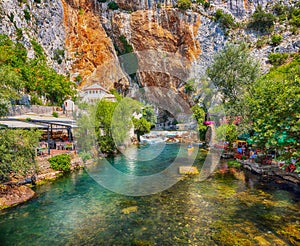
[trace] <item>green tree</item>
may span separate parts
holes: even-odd
[[[119,146],[125,144],[130,141],[129,136],[129,134],[130,130],[133,126],[131,118],[134,113],[134,112],[139,113],[141,112],[143,104],[139,102],[128,97],[126,97],[122,100],[121,100],[114,111],[113,118],[111,125],[114,140],[116,145]]]
[[[149,133],[151,128],[151,123],[146,120],[146,119],[142,117],[142,118],[139,119],[133,118],[134,131],[137,135],[138,140],[140,143],[140,136],[144,135],[145,133]]]
[[[36,150],[41,133],[39,131],[31,130],[18,130],[0,129],[1,134],[0,135],[0,182],[8,179],[10,175],[14,174],[21,175],[25,175],[29,172],[35,172],[37,167],[36,165],[35,156]]]
[[[97,141],[99,146],[99,150],[103,153],[111,154],[115,152],[116,146],[112,136],[112,132],[111,128],[113,115],[114,111],[117,106],[117,103],[104,100],[100,100],[96,105],[95,122],[95,129]]]
[[[291,63],[277,68],[271,71],[256,82],[247,93],[245,103],[249,109],[248,120],[251,122],[253,130],[257,133],[254,138],[259,147],[268,147],[272,146],[282,150],[283,148],[288,146],[296,152],[300,150],[300,95],[300,79],[298,74],[300,66],[300,59],[299,56]]]
[[[117,10],[119,8],[116,2],[112,1],[108,3],[108,8],[112,10]]]
[[[236,125],[232,124],[223,124],[216,128],[216,136],[218,140],[220,140],[227,141],[229,144],[229,148],[233,148],[232,147],[233,142],[237,139],[238,135],[238,131]]]
[[[23,93],[29,93],[33,98],[45,96],[49,104],[54,105],[61,105],[62,101],[68,97],[73,97],[76,93],[75,84],[71,82],[64,76],[56,73],[54,69],[48,67],[42,47],[34,40],[31,41],[33,47],[36,55],[36,59],[27,59],[27,52],[25,47],[21,44],[12,42],[6,35],[0,34],[0,75],[1,77],[0,94],[2,105],[7,104],[8,99],[19,99]]]
[[[195,85],[195,79],[191,79],[187,81],[185,85],[184,91],[186,94],[191,95],[195,90],[194,83]]]
[[[93,149],[96,145],[95,124],[95,109],[91,107],[87,109],[87,113],[81,114],[77,121],[79,128],[77,128],[75,132],[75,136],[77,143],[77,147],[80,152],[85,152],[87,153],[93,150]]]
[[[204,124],[206,113],[203,107],[201,107],[197,104],[191,108],[191,109],[193,113],[194,118],[197,120],[198,126],[199,135],[201,140],[203,140],[205,139],[205,135],[207,130],[207,126],[205,125]]]
[[[224,13],[221,9],[217,9],[216,12],[215,17],[216,21],[218,21],[224,29],[225,28],[235,28],[236,26],[236,24],[232,15],[227,13]]]
[[[251,20],[248,26],[253,29],[259,31],[263,33],[272,31],[272,30],[274,26],[275,19],[276,19],[274,15],[270,13],[265,12],[260,5],[258,7],[253,14],[251,18]]]
[[[155,112],[154,113],[154,108],[150,105],[146,105],[142,108],[142,112],[143,118],[144,118],[149,122],[151,123],[151,126],[155,126],[156,122],[157,122],[157,118]]]
[[[250,55],[246,45],[244,44],[232,45],[234,44],[229,44],[214,57],[213,63],[207,71],[207,75],[216,87],[221,94],[224,102],[228,102],[230,104],[234,104],[238,99],[251,84],[258,78],[260,71],[258,62],[253,59]]]

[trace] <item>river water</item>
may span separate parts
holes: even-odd
[[[0,245],[300,245],[300,192],[299,187],[287,184],[269,183],[250,173],[233,169],[227,170],[217,171],[207,179],[200,182],[198,176],[186,177],[168,189],[148,196],[126,196],[112,192],[104,188],[95,181],[87,171],[83,170],[60,178],[52,183],[36,187],[37,197],[22,205],[0,212]],[[152,160],[137,160],[120,155],[110,161],[116,168],[125,173],[133,173],[137,175],[148,175],[160,172],[169,165],[178,153],[178,144],[166,145],[159,155],[156,148],[148,149],[159,156]],[[199,152],[195,164],[200,170],[205,156],[205,152]],[[135,154],[143,153],[143,146],[134,150]],[[100,171],[103,163],[96,164]]]

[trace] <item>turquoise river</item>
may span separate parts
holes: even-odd
[[[171,187],[155,194],[144,196],[127,196],[115,193],[99,185],[85,169],[62,177],[52,183],[39,186],[34,188],[37,194],[35,198],[24,204],[0,212],[0,245],[132,245],[300,245],[300,190],[299,186],[283,183],[278,180],[267,182],[262,178],[242,170],[232,169],[224,169],[221,162],[221,170],[217,169],[211,176],[203,181],[199,181],[199,176],[187,176]],[[150,148],[145,152],[146,146],[136,147],[133,152],[136,156],[143,155],[145,159],[126,158],[121,155],[109,160],[113,166],[123,172],[141,176],[154,174],[162,171],[170,165],[179,152],[178,144],[167,144],[159,154],[156,148]],[[194,164],[200,171],[206,153],[200,150]],[[102,171],[103,164],[100,160],[93,168],[93,172]],[[158,155],[153,159],[145,157],[152,154]]]

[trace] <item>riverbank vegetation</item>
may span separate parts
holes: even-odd
[[[108,101],[104,99],[99,101],[94,105],[88,106],[86,112],[81,115],[78,120],[78,124],[80,127],[76,134],[80,151],[88,153],[95,149],[98,152],[107,155],[112,155],[117,153],[119,147],[125,147],[130,144],[131,144],[133,136],[129,132],[134,132],[138,140],[140,140],[140,136],[146,133],[150,132],[151,127],[156,123],[156,117],[153,108],[149,105],[145,105],[142,103],[127,97],[123,98],[118,94],[118,100],[115,102]]]
[[[27,55],[27,49],[20,43],[14,42],[6,35],[0,33],[0,76],[1,80],[0,87],[0,117],[7,115],[10,106],[22,101],[23,96],[27,95],[27,102],[21,102],[24,104],[34,104],[61,105],[64,99],[70,97],[74,97],[76,92],[74,83],[70,81],[67,77],[58,73],[47,65],[45,53],[42,48],[35,40],[31,40],[31,44],[35,54],[35,58],[29,59]],[[7,180],[14,175],[26,175],[34,173],[37,169],[35,159],[36,151],[41,132],[36,130],[20,130],[14,129],[12,130],[0,127],[0,183]]]
[[[213,64],[207,71],[207,75],[217,90],[223,100],[223,104],[226,114],[225,126],[221,125],[216,131],[218,136],[222,134],[221,139],[232,142],[232,137],[235,138],[239,135],[246,134],[254,145],[262,150],[275,149],[281,159],[290,164],[293,158],[297,165],[296,170],[300,169],[299,163],[300,153],[300,79],[299,75],[300,67],[300,54],[294,54],[290,55],[290,63],[283,65],[276,64],[267,74],[261,75],[258,62],[250,56],[249,50],[245,44],[229,44],[215,56]]]
[[[25,175],[29,173],[33,174],[37,169],[35,157],[36,153],[35,150],[36,150],[41,133],[38,131],[30,130],[18,130],[0,129],[0,167],[0,183],[9,179],[10,176],[17,175]]]

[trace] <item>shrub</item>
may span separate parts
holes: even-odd
[[[286,53],[270,53],[268,57],[269,60],[271,64],[275,66],[279,66],[283,64],[284,64],[288,57],[288,54]]]
[[[58,113],[57,112],[53,112],[52,115],[53,117],[58,118]]]
[[[133,48],[128,42],[125,36],[123,35],[122,34],[119,38],[120,42],[121,41],[123,45],[123,50],[122,54],[132,53],[133,52]]]
[[[108,3],[108,8],[112,10],[117,10],[119,8],[116,2],[113,1]]]
[[[271,37],[271,41],[272,45],[276,46],[280,44],[282,40],[282,36],[278,34],[276,34]]]
[[[179,9],[186,10],[190,8],[192,4],[191,0],[178,0],[177,5]]]
[[[26,21],[30,21],[31,19],[31,17],[29,11],[25,9],[24,12],[24,17]]]
[[[54,49],[53,59],[57,61],[58,64],[61,64],[65,56],[65,52],[64,49],[56,49],[55,51]]]
[[[62,155],[57,155],[48,159],[49,162],[52,169],[61,171],[65,172],[69,172],[70,171],[71,163],[71,159],[70,155],[66,154],[60,154]]]
[[[16,28],[16,33],[17,39],[18,41],[22,39],[23,37],[23,32],[21,28]]]
[[[263,11],[260,5],[256,10],[252,16],[252,19],[248,26],[248,27],[261,32],[263,33],[265,32],[269,32],[273,29],[274,25],[275,17],[273,14],[265,12],[264,9]]]
[[[293,9],[292,9],[290,17],[290,24],[294,25],[295,26],[300,27],[300,9],[296,8],[295,8]]]
[[[261,39],[259,39],[258,41],[257,39],[256,46],[259,50],[261,48],[265,45],[265,40]]]
[[[215,16],[216,20],[220,23],[223,28],[232,28],[236,27],[236,24],[232,15],[227,13],[224,13],[221,9],[217,9]]]

